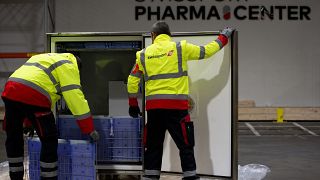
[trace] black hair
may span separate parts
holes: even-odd
[[[76,58],[77,64],[79,71],[80,71],[82,67],[82,63],[80,57],[74,54],[75,58]]]
[[[171,36],[171,32],[170,31],[169,26],[166,22],[162,21],[158,21],[152,25],[151,32],[153,32],[157,35],[164,34]]]
[[[80,71],[82,67],[82,63],[80,57],[79,58],[80,53],[78,52],[73,52],[75,51],[71,52],[64,52],[66,53],[70,53],[76,58],[77,64],[79,71]]]
[[[80,57],[76,56],[75,56],[77,61],[78,69],[80,70],[82,67],[82,63]]]

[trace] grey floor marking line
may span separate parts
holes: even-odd
[[[249,123],[245,123],[248,128],[257,136],[261,136],[257,130]]]
[[[314,136],[320,136],[312,131],[310,131],[310,130],[295,122],[292,124],[300,128],[305,131]]]

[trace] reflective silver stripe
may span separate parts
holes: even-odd
[[[61,87],[61,92],[72,90],[77,89],[81,89],[81,86],[79,85],[69,85]]]
[[[24,161],[24,157],[18,157],[14,158],[7,158],[9,163],[20,163]]]
[[[214,40],[217,42],[220,48],[220,50],[223,46],[222,42],[218,39]]]
[[[43,70],[47,69],[47,68],[38,63],[35,63],[27,62],[23,65],[28,66],[35,66]]]
[[[182,100],[186,100],[188,99],[188,95],[182,94],[177,94],[179,95],[173,94],[158,94],[154,95],[150,95],[146,97],[146,100],[161,99],[175,99]]]
[[[14,77],[10,77],[9,80],[9,81],[18,82],[25,85],[30,87],[36,90],[42,94],[47,97],[47,99],[51,102],[49,103],[53,103],[51,101],[51,98],[48,92],[41,87],[29,81],[19,78]]]
[[[178,73],[174,73],[162,74],[151,76],[150,75],[149,80],[165,79],[174,78],[178,78],[183,76],[187,76],[189,74],[187,73],[189,72],[185,71],[181,73],[180,72]]]
[[[200,46],[200,53],[199,60],[206,58],[205,57],[205,47],[204,46]]]
[[[182,68],[182,56],[181,43],[179,42],[177,43],[176,44],[177,53],[178,59],[178,73],[182,73],[183,69]]]
[[[37,67],[45,72],[50,79],[53,84],[55,87],[57,92],[60,93],[60,89],[59,86],[56,85],[58,84],[56,80],[49,69],[45,67],[38,63],[28,63],[28,62],[23,65],[28,66],[33,66]]]
[[[146,175],[160,175],[160,171],[158,170],[145,170],[144,173]]]
[[[40,167],[47,168],[53,168],[57,167],[57,164],[59,163],[55,162],[49,163],[45,162],[41,162],[40,160]]]
[[[69,60],[60,60],[50,66],[49,68],[48,66],[48,70],[51,72],[60,66],[67,63],[72,64],[74,64]]]
[[[148,75],[145,62],[145,49],[143,49],[140,54],[140,60],[145,72],[144,73],[144,77],[146,82],[148,79]]]
[[[130,93],[128,94],[129,98],[133,98],[138,97],[139,93]]]
[[[187,171],[183,172],[183,177],[195,176],[196,174],[196,170],[192,170],[194,171]]]
[[[9,171],[12,172],[17,172],[24,171],[24,166],[22,165],[23,166],[13,167],[9,166]]]
[[[48,76],[55,87],[58,94],[61,93],[61,89],[59,84],[56,80],[54,76],[52,75],[52,71],[56,69],[58,67],[64,64],[68,63],[72,64],[72,62],[68,60],[62,60],[58,61],[53,64],[47,68],[38,63],[28,63],[28,62],[23,65],[30,66],[35,66],[39,68],[45,72]]]
[[[58,175],[58,173],[56,169],[55,171],[47,172],[42,172],[44,171],[40,172],[41,177],[54,177]]]
[[[88,113],[81,115],[74,115],[74,116],[77,120],[81,120],[86,119],[91,116],[91,114],[89,111]]]
[[[49,76],[51,80],[54,79],[53,83],[55,86],[57,92],[59,95],[62,91],[59,83],[56,82],[56,80],[52,74],[52,70],[53,71],[60,66],[67,63],[72,64],[74,64],[69,60],[60,60],[56,62],[49,67],[48,66],[48,71],[50,75]],[[52,77],[51,79],[51,75]]]

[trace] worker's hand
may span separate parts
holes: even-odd
[[[134,118],[137,118],[139,114],[141,117],[142,114],[140,110],[139,106],[130,106],[129,109],[129,115]]]
[[[29,137],[34,137],[34,130],[33,126],[26,126],[28,127],[23,127],[23,131],[24,135],[28,136]]]
[[[99,139],[99,133],[95,130],[93,131],[89,134],[90,136],[91,141],[93,142],[97,142]]]
[[[229,38],[234,30],[233,28],[227,27],[225,29],[224,28],[220,34],[225,36],[225,37]]]

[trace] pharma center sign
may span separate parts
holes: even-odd
[[[266,19],[273,20],[311,20],[311,7],[304,5],[291,5],[281,4],[281,1],[275,5],[263,5],[251,4],[249,0],[134,0],[135,2],[134,17],[136,21],[143,20],[148,20],[152,21],[157,20],[208,20],[206,21],[215,20],[229,20],[233,19],[240,20],[262,20]]]

